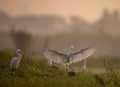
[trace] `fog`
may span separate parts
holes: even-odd
[[[109,55],[114,55],[118,56],[119,55],[120,47],[119,49],[120,40],[119,42],[120,36],[120,22],[119,11],[117,10],[113,11],[113,13],[111,13],[106,9],[104,9],[101,16],[98,20],[93,23],[91,23],[79,16],[73,16],[69,18],[69,21],[64,18],[63,16],[55,15],[46,15],[32,16],[34,15],[23,16],[13,17],[8,14],[4,12],[0,12],[0,48],[11,48],[9,49],[23,48],[20,46],[19,48],[18,42],[22,44],[21,42],[24,42],[23,45],[27,39],[25,39],[26,35],[22,34],[22,37],[20,33],[16,36],[18,37],[23,39],[23,41],[21,40],[16,43],[15,43],[17,39],[15,39],[12,37],[10,32],[13,30],[18,33],[21,31],[24,32],[29,33],[27,34],[31,35],[30,40],[32,40],[28,43],[31,43],[29,47],[28,46],[27,51],[31,51],[41,53],[43,53],[46,48],[52,48],[58,50],[62,52],[66,52],[68,51],[70,46],[73,45],[75,46],[75,50],[77,50],[83,47],[96,47],[97,49],[96,55],[106,55],[111,54]],[[25,36],[24,38],[21,38],[24,36],[23,35]],[[25,47],[24,45],[21,46]]]

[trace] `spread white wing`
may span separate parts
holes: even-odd
[[[96,50],[95,48],[85,48],[83,49],[82,49],[73,53],[73,57],[72,58],[71,63],[75,63],[85,59],[92,55]]]
[[[52,61],[56,63],[63,63],[63,59],[64,60],[66,55],[62,53],[60,53],[54,50],[50,49],[49,49],[45,51],[44,54],[44,55],[47,59]]]

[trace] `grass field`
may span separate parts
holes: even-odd
[[[100,85],[94,77],[96,75],[98,76],[104,81],[105,87],[120,87],[120,72],[119,74],[120,66],[120,58],[110,56],[109,60],[106,60],[110,62],[109,66],[111,66],[113,70],[114,68],[114,74],[112,73],[107,73],[104,64],[104,58],[106,58],[105,56],[97,57],[99,58],[94,58],[92,57],[87,60],[87,68],[88,68],[86,73],[80,73],[79,70],[83,63],[83,61],[72,65],[76,70],[76,75],[72,76],[68,75],[68,73],[67,71],[63,69],[61,70],[58,68],[47,65],[47,62],[44,56],[40,55],[25,55],[22,59],[19,67],[16,73],[14,74],[11,73],[9,69],[9,66],[11,58],[14,56],[14,51],[9,49],[4,49],[0,50],[0,87],[104,87]]]

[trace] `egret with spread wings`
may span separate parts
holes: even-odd
[[[44,53],[45,57],[50,61],[63,65],[65,65],[67,69],[67,65],[69,69],[70,68],[72,68],[70,66],[70,64],[75,63],[76,63],[85,59],[92,55],[96,50],[95,48],[84,48],[77,51],[73,51],[73,48],[75,47],[71,46],[70,51],[67,53],[61,53],[51,49],[46,50]]]

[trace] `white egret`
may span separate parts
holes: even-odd
[[[86,72],[87,66],[86,68],[86,63],[87,59],[84,59],[84,63],[80,70],[80,72]]]
[[[19,66],[21,59],[21,50],[19,48],[17,51],[16,49],[16,54],[17,56],[12,58],[10,62],[10,70],[14,73]]]
[[[71,46],[70,51],[67,53],[61,53],[51,49],[49,49],[44,52],[44,56],[49,60],[50,60],[55,63],[62,64],[60,65],[65,65],[67,69],[67,65],[69,69],[70,67],[71,69],[70,64],[78,62],[87,58],[93,54],[96,50],[95,48],[84,48],[77,51],[73,51],[73,48],[75,47]]]

